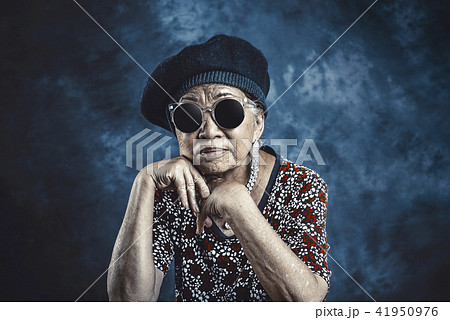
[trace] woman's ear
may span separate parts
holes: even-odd
[[[253,137],[253,141],[255,141],[259,140],[264,130],[264,123],[265,118],[264,113],[260,112],[256,117],[255,122],[255,128]]]

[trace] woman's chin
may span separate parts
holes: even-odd
[[[209,163],[205,165],[201,165],[197,167],[199,171],[203,173],[205,175],[218,175],[224,173],[230,169],[223,168],[223,166],[217,165],[211,164],[213,163]]]
[[[212,162],[203,162],[199,164],[201,165],[196,166],[198,170],[204,174],[205,175],[219,175],[224,173],[234,168],[236,166],[233,166],[227,163],[223,163],[222,161],[217,161]]]
[[[219,159],[209,159],[205,157],[200,157],[198,160],[198,165],[194,164],[200,172],[207,175],[214,174],[221,174],[226,172],[236,167],[236,161],[233,157],[229,156],[224,156]]]

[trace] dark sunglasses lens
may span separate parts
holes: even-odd
[[[232,99],[225,99],[227,100],[220,101],[217,105],[215,109],[215,117],[218,124],[222,127],[228,129],[232,129],[237,127],[243,122],[245,115],[243,107],[240,102]]]
[[[200,109],[196,105],[190,104],[183,104],[178,107],[174,110],[173,118],[176,128],[185,133],[190,133],[196,131],[200,126],[202,122],[202,113]]]

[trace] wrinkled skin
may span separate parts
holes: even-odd
[[[245,117],[243,121],[236,129],[223,129],[214,121],[210,112],[205,112],[204,120],[201,126],[197,131],[190,133],[185,133],[176,129],[176,136],[178,140],[180,151],[179,157],[153,164],[151,168],[151,175],[159,189],[166,190],[176,190],[184,207],[191,209],[198,218],[198,225],[197,232],[201,232],[205,223],[208,228],[212,224],[207,215],[221,215],[221,212],[225,212],[232,203],[243,197],[250,197],[247,191],[241,188],[247,182],[250,171],[249,151],[253,142],[259,139],[264,128],[264,120],[262,116],[255,118],[255,114],[250,110],[251,105],[245,105]],[[190,88],[179,101],[186,102],[193,102],[205,109],[211,106],[217,101],[229,97],[242,99],[246,97],[243,91],[233,87],[217,84],[207,84]],[[202,153],[203,148],[218,148],[219,152]],[[204,203],[209,209],[201,210],[199,202]]]

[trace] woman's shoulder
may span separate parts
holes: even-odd
[[[309,168],[289,160],[281,156],[280,167],[278,175],[278,181],[283,184],[295,184],[299,185],[312,184],[322,187],[328,191],[328,187],[324,179],[315,171]]]

